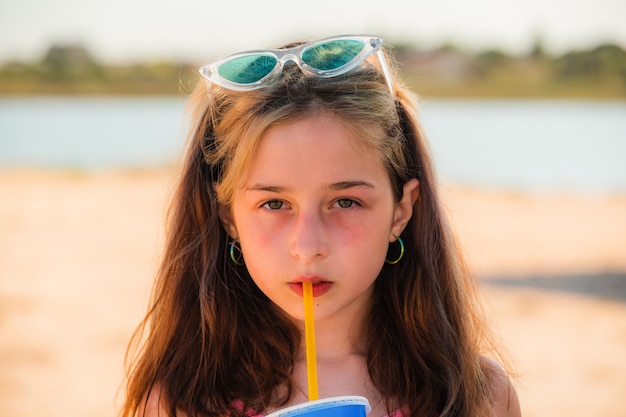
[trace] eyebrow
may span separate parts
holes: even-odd
[[[365,187],[374,189],[376,187],[372,183],[364,181],[344,181],[332,184],[329,187],[331,190],[338,191],[344,190],[357,187]]]
[[[364,187],[374,189],[375,187],[372,183],[365,181],[343,181],[331,184],[326,187],[329,189],[335,191],[340,191],[358,187]],[[281,186],[277,186],[260,184],[255,184],[245,188],[246,191],[263,191],[277,193],[283,192],[287,189]]]

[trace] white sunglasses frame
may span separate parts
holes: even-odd
[[[249,91],[265,87],[276,81],[282,73],[284,66],[287,62],[294,62],[305,74],[323,78],[335,77],[347,73],[369,58],[372,54],[376,53],[390,93],[395,93],[391,79],[391,74],[382,49],[383,41],[381,37],[369,35],[340,35],[307,42],[293,47],[282,49],[266,49],[252,50],[229,55],[209,64],[202,66],[199,70],[200,74],[208,81],[228,89],[238,91]],[[302,55],[309,49],[318,45],[338,40],[357,40],[363,42],[363,49],[352,59],[347,63],[337,68],[329,70],[320,70],[307,65],[302,59]],[[258,81],[244,84],[233,82],[221,76],[218,70],[221,65],[231,60],[254,55],[261,55],[273,57],[277,60],[275,67],[265,76]]]

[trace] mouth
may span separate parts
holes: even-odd
[[[330,290],[333,285],[332,281],[327,281],[320,278],[300,278],[293,281],[288,284],[291,290],[301,297],[303,296],[303,282],[312,282],[313,296],[318,297],[326,293]]]

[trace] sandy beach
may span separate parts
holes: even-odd
[[[84,173],[76,172],[0,171],[0,416],[23,417],[115,417],[121,400],[124,355],[129,338],[145,311],[162,246],[164,217],[176,174],[171,168],[153,171]],[[508,351],[517,374],[516,383],[525,417],[626,417],[626,196],[537,195],[469,189],[447,186],[442,189],[445,203],[471,265],[481,279],[491,321]]]

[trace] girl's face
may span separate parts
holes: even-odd
[[[312,281],[315,300],[316,320],[346,317],[358,317],[370,300],[373,284],[385,261],[389,243],[395,241],[409,220],[417,193],[417,179],[405,184],[403,200],[399,203],[394,201],[390,179],[376,152],[359,144],[353,133],[331,115],[322,113],[289,123],[272,127],[264,134],[251,160],[248,174],[234,195],[231,213],[222,216],[231,236],[239,238],[247,269],[258,287],[275,303],[295,319],[303,319],[302,282]]]

